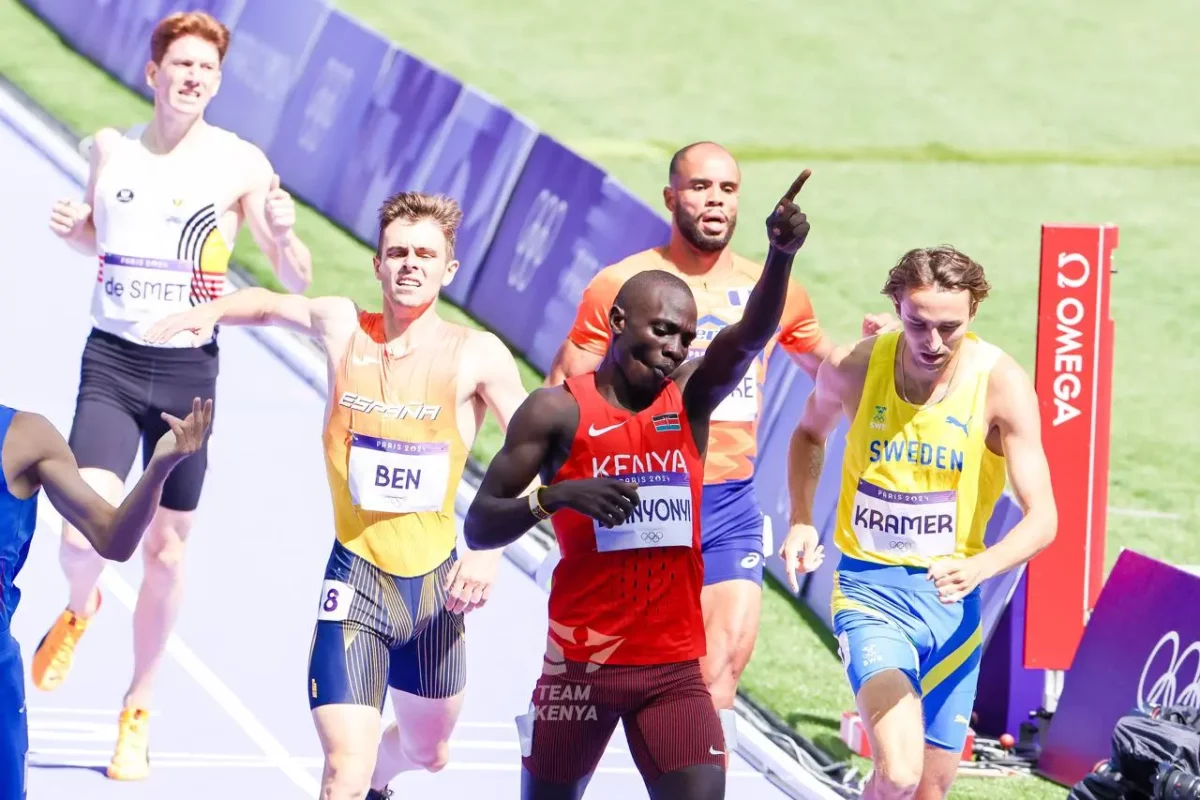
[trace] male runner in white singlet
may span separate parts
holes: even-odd
[[[61,200],[53,208],[49,227],[78,251],[100,257],[92,304],[93,329],[84,348],[76,409],[69,442],[86,482],[111,504],[117,506],[140,441],[145,463],[168,428],[161,413],[185,417],[195,396],[214,397],[219,357],[215,334],[200,340],[189,332],[152,346],[142,339],[147,328],[170,314],[210,301],[224,294],[230,252],[243,221],[289,291],[304,292],[311,279],[311,255],[293,231],[295,209],[263,151],[234,134],[207,124],[202,115],[217,90],[230,33],[219,21],[204,13],[177,13],[163,19],[152,33],[145,79],[154,92],[153,120],[124,133],[108,127],[96,133],[90,147],[90,174],[83,201]],[[134,614],[134,670],[120,715],[118,741],[107,775],[113,779],[138,780],[148,775],[148,720],[153,680],[182,599],[181,561],[207,467],[207,445],[172,472],[144,544],[145,573]],[[71,668],[76,646],[102,601],[96,584],[105,562],[74,527],[65,524],[60,559],[70,586],[68,605],[39,644],[32,660],[32,682],[43,691],[58,688]]]

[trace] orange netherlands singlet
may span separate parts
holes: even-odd
[[[618,528],[602,528],[590,517],[568,508],[553,513],[552,522],[562,555],[553,573],[549,603],[550,643],[561,648],[563,657],[572,661],[621,665],[668,664],[702,657],[706,647],[700,596],[703,574],[700,531],[703,462],[684,408],[681,391],[674,381],[667,381],[652,405],[637,414],[610,404],[596,389],[594,372],[567,379],[565,388],[579,404],[579,423],[567,458],[549,484],[570,480],[609,476],[637,483],[640,503],[626,523]]]
[[[347,549],[391,575],[413,577],[432,572],[450,556],[458,538],[454,510],[457,488],[470,450],[461,436],[456,417],[457,379],[462,351],[472,329],[442,321],[414,350],[398,358],[386,356],[383,314],[359,311],[359,324],[343,359],[335,371],[331,410],[323,434],[328,481],[331,489],[337,538]]]
[[[611,336],[608,323],[609,311],[621,286],[633,275],[648,270],[663,270],[678,276],[688,284],[696,300],[698,315],[697,333],[689,354],[689,360],[703,355],[711,341],[721,329],[740,320],[747,300],[762,271],[762,266],[734,254],[730,267],[719,267],[702,276],[683,273],[665,257],[663,249],[655,248],[640,252],[605,268],[595,275],[584,292],[576,318],[567,339],[578,347],[601,357],[606,352]],[[757,452],[757,427],[767,360],[776,344],[793,353],[807,353],[820,341],[821,331],[808,295],[801,285],[793,280],[790,285],[778,333],[756,359],[742,382],[712,414],[704,475],[705,484],[745,481],[753,477]]]

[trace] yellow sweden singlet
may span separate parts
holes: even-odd
[[[335,373],[330,415],[323,436],[337,538],[348,549],[393,576],[414,577],[430,573],[449,557],[456,544],[455,496],[468,453],[456,420],[457,377],[461,352],[471,329],[443,322],[416,350],[399,358],[387,358],[382,314],[362,311],[349,349]]]
[[[1006,486],[1005,459],[987,449],[985,409],[989,374],[1002,351],[969,333],[975,345],[969,363],[960,363],[960,382],[944,400],[923,409],[903,401],[895,389],[894,366],[900,331],[879,336],[874,344],[856,417],[847,434],[835,536],[836,546],[848,557],[884,564],[925,567],[938,558],[973,555],[984,550],[984,534],[993,508]]]

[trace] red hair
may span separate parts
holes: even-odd
[[[219,60],[223,60],[228,48],[230,35],[227,27],[217,19],[204,12],[177,12],[166,17],[157,24],[151,36],[151,58],[154,63],[160,64],[167,50],[174,41],[185,36],[197,36],[213,44],[219,52]]]

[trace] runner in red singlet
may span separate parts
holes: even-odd
[[[522,794],[524,800],[580,798],[619,720],[623,723],[633,758],[653,799],[702,800],[724,797],[727,744],[699,664],[707,648],[700,599],[703,577],[699,515],[709,423],[713,410],[734,388],[780,323],[794,256],[806,238],[810,224],[792,200],[810,175],[804,170],[766,221],[771,250],[741,320],[722,329],[701,357],[684,364],[697,326],[696,302],[686,282],[663,270],[642,271],[623,284],[610,310],[611,343],[597,370],[533,392],[512,417],[503,448],[491,463],[465,521],[464,534],[471,549],[500,548],[516,540],[540,519],[552,518],[562,557],[554,571],[550,593],[548,649],[529,712],[517,720],[523,751]],[[525,496],[519,496],[539,474],[544,486]]]

